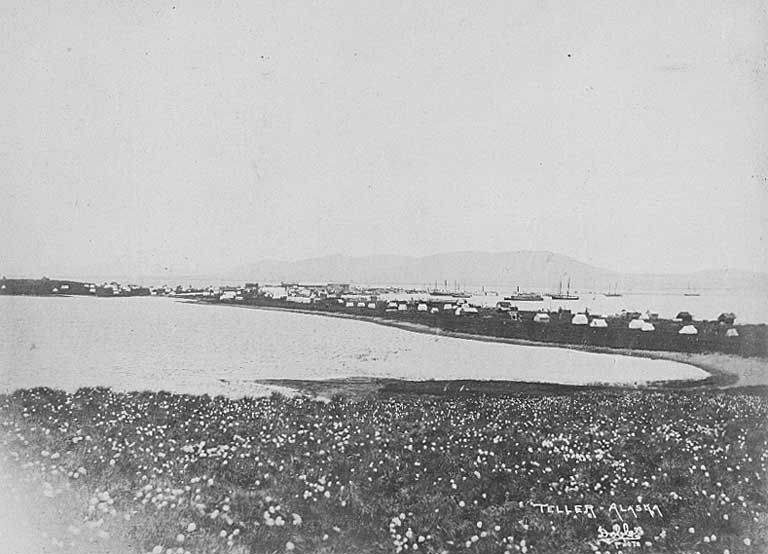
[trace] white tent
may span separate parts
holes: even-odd
[[[221,293],[220,298],[221,301],[228,301],[235,300],[236,294],[234,291],[226,291]]]
[[[466,313],[470,313],[475,314],[479,313],[478,309],[475,307],[467,304],[462,307],[463,311]]]
[[[628,324],[629,329],[633,329],[638,330],[642,329],[644,322],[643,320],[638,318],[639,319],[634,319]]]
[[[354,307],[355,305],[355,303],[351,301],[347,301],[345,304],[346,307]]]
[[[593,328],[606,328],[608,327],[607,323],[605,319],[598,318],[592,320],[589,325]]]
[[[641,331],[648,332],[655,331],[655,326],[651,323],[646,321],[641,328]]]
[[[423,303],[420,303],[417,308],[418,311],[428,311],[428,307],[427,304]]]
[[[698,330],[692,325],[685,325],[685,326],[681,328],[678,332],[678,334],[685,335],[696,335],[698,334]]]
[[[571,321],[572,326],[573,325],[588,325],[589,321],[586,315],[584,314],[579,313],[579,314],[574,315]]]
[[[739,335],[737,329],[733,328],[729,328],[726,332],[726,337],[738,337]]]
[[[432,307],[430,311],[430,313],[439,313],[439,309],[436,307]]]
[[[365,302],[359,302],[357,303],[357,307],[358,307],[362,308],[366,306]]]
[[[450,303],[446,303],[443,307],[443,310],[447,311],[452,310],[454,309],[454,305]]]
[[[376,309],[376,303],[374,302],[372,302],[367,305],[367,307],[370,309]]]
[[[399,304],[398,305],[398,311],[407,311],[408,309],[408,307],[406,303],[401,303]]]
[[[549,315],[545,313],[540,312],[534,315],[533,321],[539,323],[549,323],[550,321],[550,317]]]

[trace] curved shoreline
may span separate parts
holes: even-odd
[[[660,386],[664,388],[696,389],[701,388],[725,388],[756,385],[768,385],[768,363],[726,354],[705,354],[664,351],[621,349],[590,345],[578,345],[557,343],[448,331],[419,323],[405,322],[370,315],[340,313],[273,306],[264,306],[249,304],[238,304],[212,303],[204,301],[185,301],[191,303],[303,314],[367,322],[412,332],[467,340],[535,347],[549,347],[593,353],[617,355],[669,361],[690,365],[710,374],[706,379],[694,381],[665,381],[649,383],[649,387]],[[761,370],[763,375],[753,375]]]

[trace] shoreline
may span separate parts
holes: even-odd
[[[721,353],[688,353],[684,352],[614,348],[599,346],[566,344],[448,331],[422,324],[397,321],[381,317],[358,314],[337,313],[284,307],[241,304],[228,304],[186,300],[190,303],[294,313],[359,321],[371,323],[417,333],[467,340],[535,347],[547,347],[593,353],[637,357],[655,360],[665,360],[689,365],[708,373],[709,377],[696,381],[665,381],[648,383],[646,388],[682,389],[691,390],[707,388],[725,389],[737,387],[768,386],[768,363],[762,360]],[[335,380],[324,380],[330,382]]]

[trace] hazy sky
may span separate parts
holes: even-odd
[[[615,270],[672,272],[721,267],[768,271],[768,17],[764,2],[432,2],[279,2],[268,3],[3,2],[0,8],[0,238],[0,274],[37,276],[207,274],[264,258],[296,259],[333,253],[425,255],[455,250],[551,250]]]

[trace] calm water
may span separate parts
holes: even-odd
[[[182,392],[238,395],[270,392],[252,380],[275,378],[317,379],[347,376],[378,376],[416,379],[443,378],[503,379],[566,383],[629,383],[665,379],[693,379],[706,377],[705,373],[691,366],[665,361],[571,351],[564,349],[496,344],[420,334],[369,323],[318,316],[232,307],[195,305],[162,298],[103,299],[87,297],[58,298],[0,297],[0,391],[42,385],[73,390],[81,386],[105,385],[122,390],[162,389]]]

